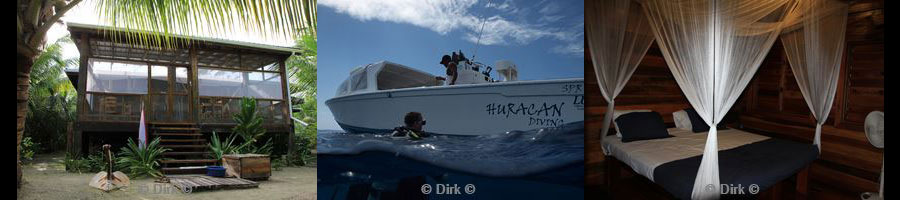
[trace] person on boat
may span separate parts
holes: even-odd
[[[469,62],[468,57],[467,59],[461,50],[460,49],[458,55],[459,61],[462,61]]]
[[[444,65],[446,69],[446,73],[448,77],[448,79],[451,79],[449,84],[447,85],[454,85],[456,80],[458,76],[457,71],[457,62],[452,62],[452,58],[448,55],[444,55],[441,60],[440,64]]]
[[[408,112],[404,117],[404,126],[395,128],[391,136],[398,137],[408,137],[413,140],[418,140],[431,135],[423,131],[423,127],[426,123],[421,113],[415,112]]]

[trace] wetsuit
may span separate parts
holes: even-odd
[[[395,137],[408,137],[413,140],[418,140],[428,136],[430,136],[426,133],[421,131],[417,131],[404,127],[395,127],[393,131],[392,136]]]

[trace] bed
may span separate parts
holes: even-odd
[[[750,196],[766,190],[781,181],[789,178],[795,174],[802,175],[798,177],[798,196],[806,194],[806,176],[809,164],[817,158],[818,150],[814,145],[767,137],[731,128],[718,131],[720,184],[729,184],[729,190],[742,186],[728,195],[722,195],[725,199],[736,193],[744,193],[737,196]],[[615,135],[605,136],[602,141],[603,152],[611,163],[619,162],[632,168],[634,172],[643,176],[661,187],[677,199],[690,199],[694,181],[702,158],[707,132],[696,133],[679,128],[666,129],[672,137],[665,138],[625,142]],[[608,176],[607,184],[614,184],[614,176]],[[757,185],[756,192],[751,193],[751,184]],[[608,168],[616,164],[607,164]]]

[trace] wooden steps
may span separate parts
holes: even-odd
[[[161,154],[166,160],[159,161],[162,165],[162,172],[167,175],[176,174],[206,174],[206,166],[216,165],[218,160],[214,159],[210,159],[209,155],[211,155],[206,138],[194,124],[188,123],[157,123],[152,125],[153,137],[160,137],[160,146],[172,150]]]

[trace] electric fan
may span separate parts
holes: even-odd
[[[879,111],[873,111],[868,114],[865,120],[865,132],[868,139],[871,144],[877,148],[883,149],[884,143],[884,125],[883,112]],[[883,162],[879,186],[879,193],[865,192],[861,194],[861,199],[868,200],[883,200],[883,187],[884,157],[882,157]]]

